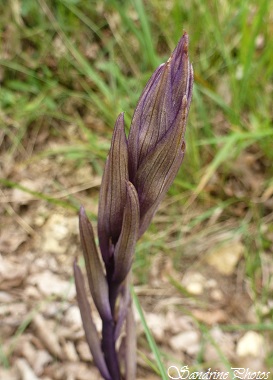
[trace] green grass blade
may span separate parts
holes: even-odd
[[[154,39],[152,36],[149,24],[149,21],[147,17],[147,11],[145,11],[144,6],[142,0],[133,0],[133,3],[138,14],[140,22],[142,27],[143,35],[143,41],[145,44],[145,48],[149,57],[149,60],[152,66],[155,67],[157,66],[159,61],[155,51],[154,48]]]
[[[75,203],[75,204],[57,199],[53,197],[40,192],[34,191],[30,189],[15,182],[1,178],[0,179],[0,183],[7,187],[12,188],[16,188],[27,193],[32,195],[36,198],[42,200],[44,200],[48,202],[65,208],[70,209],[77,211],[79,210],[80,205]]]
[[[240,331],[273,331],[273,323],[258,323],[256,324],[244,324],[224,325],[221,327],[223,331],[231,332]]]
[[[0,363],[2,363],[2,364],[5,369],[9,368],[9,366],[10,366],[8,357],[5,353],[3,349],[2,343],[0,341]]]
[[[156,362],[157,364],[158,370],[163,380],[168,380],[168,375],[167,377],[166,371],[163,364],[161,360],[160,353],[153,337],[145,319],[145,317],[138,299],[133,287],[131,287],[131,292],[134,303],[137,309],[144,329],[148,343],[155,357]]]
[[[256,16],[254,20],[252,30],[249,31],[249,19],[245,18],[246,27],[245,28],[245,32],[247,40],[245,43],[248,47],[246,49],[242,49],[242,53],[244,52],[241,57],[243,65],[243,77],[241,83],[239,95],[239,100],[242,104],[248,96],[248,88],[250,77],[252,71],[255,51],[256,38],[260,31],[264,21],[264,17],[267,11],[268,7],[268,0],[264,0],[264,1],[260,3]],[[247,9],[249,7],[248,1],[246,2]]]
[[[76,47],[72,44],[70,40],[60,26],[54,16],[50,9],[44,0],[39,0],[40,5],[41,4],[42,8],[49,19],[53,27],[62,39],[72,56],[76,61],[75,67],[94,82],[104,96],[108,99],[112,98],[110,89],[108,87],[101,78],[96,71],[92,68],[88,62],[82,55]]]
[[[196,190],[196,194],[199,194],[204,188],[213,175],[220,165],[231,157],[231,152],[233,155],[233,152],[236,140],[236,135],[231,135],[229,139],[227,140],[225,145],[219,150],[214,159],[209,166],[207,166],[205,173],[202,177],[200,181]]]

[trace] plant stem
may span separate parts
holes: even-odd
[[[112,380],[120,380],[120,374],[118,360],[115,345],[115,324],[113,320],[109,321],[103,321],[102,332],[102,350],[104,353],[106,363],[109,371],[112,378]]]

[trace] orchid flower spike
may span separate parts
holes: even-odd
[[[100,336],[94,323],[84,286],[83,276],[77,263],[74,264],[74,271],[78,301],[87,341],[95,363],[104,379],[109,380],[135,380],[136,354],[134,324],[129,287],[129,277],[134,255],[136,242],[148,227],[159,205],[172,183],[182,163],[185,151],[185,129],[192,97],[193,81],[193,70],[188,57],[188,35],[184,33],[173,53],[166,63],[159,66],[148,82],[138,102],[132,121],[128,138],[125,133],[123,113],[118,116],[115,126],[110,149],[105,167],[100,190],[98,221],[99,252],[96,245],[93,230],[83,208],[80,211],[80,233],[90,293],[102,321],[102,332]],[[118,354],[117,340],[124,324],[125,326],[125,336],[122,342],[125,355],[123,359]]]

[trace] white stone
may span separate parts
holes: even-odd
[[[79,308],[78,306],[72,305],[67,311],[64,317],[64,322],[65,322],[70,326],[75,326],[82,327],[82,321]]]
[[[187,290],[189,292],[194,295],[200,295],[203,293],[206,280],[204,276],[197,272],[192,272],[190,271],[185,274],[185,275],[182,282],[185,287]]]
[[[151,313],[147,313],[146,316],[146,321],[152,333],[157,341],[163,341],[165,337],[166,323],[166,319],[164,315],[160,314]]]
[[[175,336],[170,339],[170,345],[174,351],[183,351],[190,355],[196,355],[200,348],[200,338],[198,332],[194,330],[190,330],[192,331],[186,331],[179,334]]]
[[[33,275],[29,281],[32,285],[36,285],[39,290],[43,295],[48,296],[54,295],[62,298],[64,297],[69,300],[73,300],[76,294],[75,286],[68,281],[65,281],[55,274],[47,270],[40,273]]]
[[[212,266],[220,273],[227,276],[233,274],[236,267],[244,252],[244,248],[243,244],[239,241],[235,242],[229,242],[215,248],[206,256],[206,260],[208,264]]]
[[[248,356],[250,355],[254,357],[258,357],[260,356],[264,349],[264,340],[263,336],[253,331],[249,331],[241,337],[237,344],[236,352],[238,356],[243,357]]]

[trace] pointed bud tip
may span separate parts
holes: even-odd
[[[117,138],[119,140],[123,135],[125,140],[125,146],[127,143],[127,139],[125,133],[125,127],[124,112],[121,112],[118,116],[115,123],[113,135],[112,137],[111,148],[112,149]],[[110,155],[110,152],[109,153]]]
[[[118,116],[116,120],[116,124],[119,128],[121,125],[123,128],[124,124],[124,112],[121,112]]]
[[[79,216],[81,217],[86,215],[84,207],[81,205],[79,211]]]
[[[171,55],[166,63],[166,65],[169,65],[176,57],[181,56],[186,56],[187,59],[188,57],[189,38],[186,31],[184,31],[184,32],[177,45],[177,46]]]
[[[181,39],[182,45],[182,53],[186,55],[187,56],[188,56],[189,40],[189,38],[187,32],[184,31],[183,35]]]
[[[185,30],[183,33],[182,39],[183,37],[188,43],[189,36],[188,38],[188,34]]]
[[[84,222],[85,224],[86,220],[88,220],[84,207],[81,204],[79,212],[79,222],[80,230],[81,228]]]

